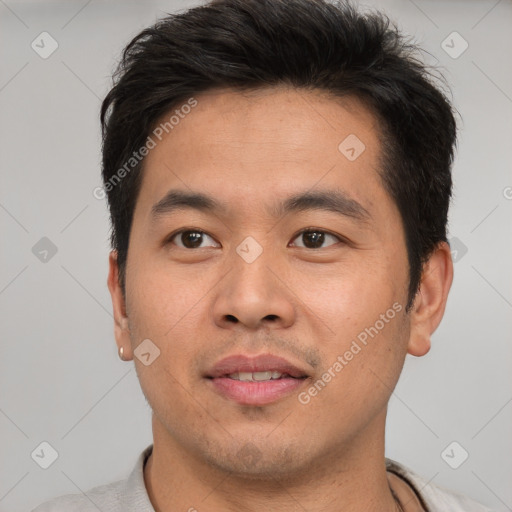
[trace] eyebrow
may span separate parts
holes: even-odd
[[[299,193],[289,197],[281,203],[272,206],[268,211],[270,215],[277,218],[293,212],[300,212],[314,210],[323,210],[332,212],[345,217],[349,217],[363,223],[368,223],[372,218],[371,213],[357,201],[341,191],[329,190],[321,190]],[[227,215],[228,207],[214,198],[205,194],[174,189],[169,191],[163,198],[153,205],[151,212],[151,217],[154,222],[179,210],[194,209],[208,213],[221,214]]]

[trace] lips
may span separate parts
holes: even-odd
[[[211,378],[226,377],[232,374],[241,373],[274,372],[278,372],[294,378],[301,378],[308,377],[307,373],[290,362],[283,358],[269,354],[264,354],[254,357],[239,355],[235,355],[227,357],[216,363],[212,369],[208,372],[207,377]]]
[[[265,354],[254,357],[239,355],[230,356],[219,361],[205,376],[211,384],[213,390],[224,398],[242,405],[264,406],[283,398],[302,387],[309,376],[305,371],[283,358],[269,354]]]

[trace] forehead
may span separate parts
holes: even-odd
[[[145,159],[140,199],[148,214],[156,202],[163,199],[168,190],[175,188],[224,197],[228,203],[250,210],[261,198],[266,204],[266,211],[270,211],[276,198],[288,196],[290,191],[312,190],[317,186],[323,189],[350,190],[350,196],[361,204],[371,207],[373,190],[382,186],[378,174],[380,147],[376,117],[355,97],[335,98],[319,91],[298,90],[285,87],[275,87],[241,92],[228,89],[212,90],[193,97],[193,102],[185,100],[159,119],[150,134],[156,144]],[[192,109],[183,107],[195,103]]]

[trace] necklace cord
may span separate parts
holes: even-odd
[[[400,501],[398,497],[394,491],[390,484],[389,483],[389,487],[392,495],[395,501],[397,511],[400,512],[404,512],[404,510]]]

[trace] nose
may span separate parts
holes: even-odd
[[[270,328],[274,329],[290,327],[295,319],[296,311],[294,306],[293,283],[287,283],[282,268],[276,261],[275,255],[268,255],[264,252],[254,261],[249,263],[235,254],[233,265],[230,272],[220,281],[215,300],[213,313],[216,325],[228,329],[244,327],[251,330],[256,330],[260,328]]]

